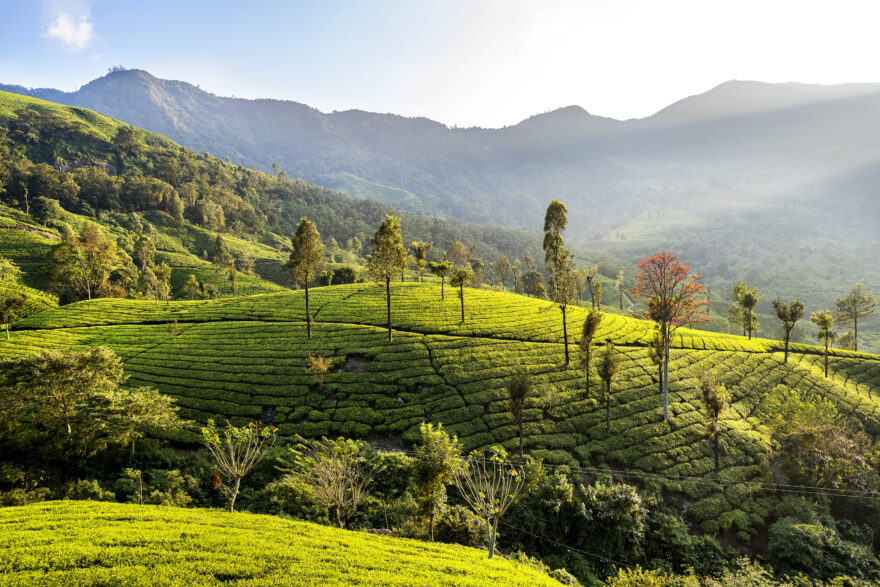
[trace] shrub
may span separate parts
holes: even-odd
[[[479,546],[485,543],[485,528],[481,521],[469,508],[459,505],[455,505],[448,508],[436,522],[435,533],[435,539],[440,542],[460,544],[466,546]]]
[[[102,488],[100,484],[97,480],[89,480],[81,479],[76,481],[70,482],[64,487],[64,499],[73,500],[108,501],[115,501],[115,494]]]

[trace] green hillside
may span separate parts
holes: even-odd
[[[0,567],[3,585],[67,584],[86,585],[213,585],[219,582],[234,585],[439,585],[560,585],[557,581],[525,565],[499,559],[486,561],[484,552],[471,548],[372,535],[261,515],[222,513],[218,511],[90,502],[63,501],[0,509]]]
[[[346,435],[397,444],[414,440],[420,421],[440,422],[461,438],[467,450],[499,443],[512,451],[517,447],[516,428],[507,410],[506,382],[519,366],[532,370],[540,392],[526,403],[526,450],[553,465],[566,465],[589,471],[598,468],[622,469],[688,504],[687,517],[709,534],[732,532],[748,542],[772,514],[774,501],[767,493],[774,481],[765,465],[771,446],[768,423],[774,415],[770,396],[795,390],[831,401],[846,420],[876,438],[880,435],[880,357],[833,349],[830,378],[823,378],[820,348],[793,344],[788,364],[783,364],[782,343],[683,329],[673,342],[670,391],[671,423],[663,424],[655,368],[644,345],[652,335],[651,323],[607,313],[596,338],[598,345],[611,338],[625,357],[612,402],[612,436],[605,433],[605,411],[596,391],[586,395],[582,369],[563,365],[560,313],[554,305],[526,297],[483,290],[465,289],[466,321],[459,323],[459,302],[449,289],[443,302],[436,284],[393,284],[394,341],[389,343],[383,327],[384,290],[376,284],[359,284],[313,289],[311,299],[315,338],[306,340],[303,292],[288,292],[233,299],[172,303],[168,308],[137,300],[95,300],[46,311],[16,324],[11,343],[0,345],[2,356],[16,356],[44,348],[108,345],[124,359],[132,384],[153,386],[177,399],[183,416],[198,422],[228,418],[235,424],[270,418],[284,436]],[[702,368],[716,369],[731,392],[731,409],[724,418],[727,453],[721,457],[721,477],[705,482],[712,470],[712,450],[706,440],[696,378]],[[333,358],[334,364],[322,389],[305,372],[309,352]],[[574,343],[586,311],[572,307],[567,328]],[[178,321],[181,333],[172,339],[165,324]]]

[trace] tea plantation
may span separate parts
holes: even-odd
[[[84,585],[213,585],[221,582],[233,585],[462,585],[560,585],[555,580],[527,566],[503,559],[486,560],[484,551],[466,547],[379,536],[268,516],[193,509],[73,501],[63,501],[0,509],[0,573],[3,585],[69,584]]]
[[[847,420],[876,438],[880,433],[880,356],[832,350],[829,379],[823,376],[821,350],[809,345],[793,345],[788,363],[784,365],[781,342],[682,329],[675,339],[670,370],[670,423],[662,423],[657,371],[644,345],[652,337],[652,323],[606,313],[595,342],[614,341],[625,357],[613,393],[611,435],[606,434],[604,405],[598,402],[598,380],[587,395],[584,374],[574,361],[566,368],[563,360],[561,312],[550,303],[512,294],[465,289],[466,320],[461,324],[456,292],[449,287],[442,302],[438,284],[401,283],[392,285],[394,338],[388,343],[384,322],[384,287],[370,283],[312,289],[313,340],[306,339],[303,292],[290,291],[239,298],[156,305],[146,301],[109,299],[84,302],[42,312],[16,323],[11,342],[0,344],[1,356],[16,356],[44,348],[108,345],[123,358],[132,385],[151,385],[176,398],[183,416],[199,424],[211,419],[239,424],[258,419],[275,423],[283,436],[343,435],[374,440],[385,446],[401,448],[414,439],[420,421],[441,422],[460,437],[467,449],[502,443],[512,454],[518,445],[515,425],[507,410],[506,382],[520,366],[532,371],[539,391],[525,403],[525,448],[552,466],[567,465],[591,474],[604,469],[626,480],[640,480],[675,496],[689,519],[709,534],[729,532],[748,541],[773,511],[773,478],[764,463],[769,449],[770,396],[778,389],[795,389],[830,400]],[[721,474],[713,476],[713,453],[705,435],[696,379],[702,368],[714,368],[731,391],[731,409],[725,414]],[[323,387],[305,371],[310,353],[334,359]],[[586,310],[571,308],[568,329],[571,343],[577,341]],[[172,337],[167,324],[177,321],[180,333]],[[188,429],[178,440],[195,441],[195,433]]]

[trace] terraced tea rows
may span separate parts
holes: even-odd
[[[0,509],[0,565],[4,585],[214,585],[221,583],[236,585],[449,585],[472,586],[492,584],[531,586],[561,585],[548,576],[522,564],[498,558],[487,561],[483,551],[467,547],[379,536],[261,515],[126,504],[66,501],[41,503]]]
[[[382,327],[384,304],[381,288],[368,283],[313,289],[314,340],[306,339],[302,291],[209,301],[175,302],[168,307],[133,300],[103,300],[73,304],[19,321],[11,343],[0,346],[3,355],[26,354],[40,348],[106,344],[121,354],[133,384],[151,385],[177,398],[184,416],[198,422],[228,419],[238,424],[259,418],[274,422],[283,435],[342,435],[386,440],[393,445],[412,438],[420,421],[443,422],[469,449],[499,443],[512,450],[517,446],[516,429],[507,411],[506,381],[517,368],[526,367],[533,372],[539,395],[528,400],[525,418],[526,448],[551,463],[587,468],[603,465],[626,468],[631,474],[664,474],[657,482],[691,501],[689,516],[710,531],[731,529],[746,532],[771,512],[759,482],[767,480],[762,464],[769,448],[767,395],[781,386],[825,396],[874,436],[880,435],[880,362],[877,357],[837,351],[832,359],[833,377],[824,379],[817,347],[798,346],[784,365],[778,343],[686,330],[671,353],[670,424],[663,423],[655,368],[643,346],[653,333],[650,323],[607,314],[596,343],[612,338],[624,356],[611,410],[613,435],[606,435],[604,406],[598,402],[598,381],[587,395],[583,370],[564,367],[558,309],[547,303],[515,295],[466,289],[467,321],[459,323],[458,300],[451,296],[441,303],[437,285],[394,284],[394,341],[389,343]],[[695,379],[703,368],[717,369],[732,393],[731,409],[725,419],[725,448],[720,479],[700,479],[713,470],[712,451],[705,437]],[[323,386],[305,371],[309,352],[333,358],[334,362]],[[573,307],[569,331],[573,342],[586,311]],[[165,324],[179,322],[180,334],[171,338]]]

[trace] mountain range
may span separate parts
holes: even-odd
[[[593,115],[575,105],[530,117],[515,125],[499,129],[451,128],[432,120],[354,110],[326,113],[294,101],[218,97],[186,82],[163,80],[141,70],[114,71],[72,92],[7,85],[0,88],[64,104],[82,106],[166,136],[190,148],[264,170],[278,166],[285,172],[356,197],[370,197],[402,209],[539,231],[547,201],[559,197],[569,208],[569,239],[633,260],[660,247],[674,249],[719,287],[744,278],[774,295],[801,296],[814,304],[829,305],[858,279],[880,287],[880,263],[871,253],[880,242],[875,226],[880,214],[876,193],[880,172],[880,84],[811,85],[729,81],[697,96],[687,97],[647,118],[622,121]]]

